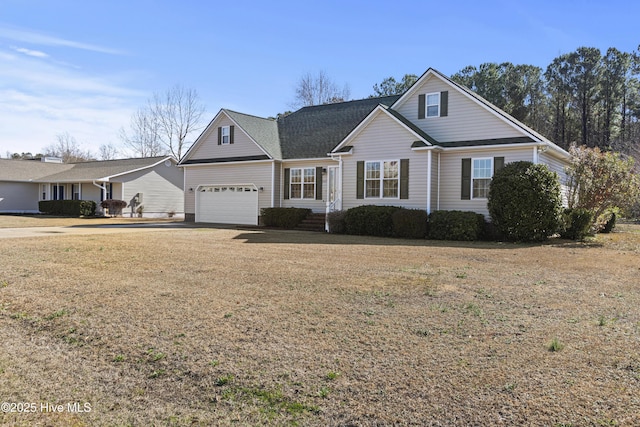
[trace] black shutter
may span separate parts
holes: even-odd
[[[409,186],[408,188],[409,180],[409,159],[400,159],[400,199],[409,199]]]
[[[234,143],[234,127],[233,125],[229,127],[229,143],[232,144]]]
[[[285,168],[284,171],[284,193],[283,197],[284,199],[288,199],[290,198],[289,194],[290,184],[290,168]]]
[[[443,117],[448,116],[448,91],[442,91],[440,95],[440,116]]]
[[[418,119],[423,119],[425,118],[426,98],[425,94],[420,94],[418,98],[419,102],[418,109]]]
[[[356,186],[357,184],[356,193],[356,198],[359,199],[364,199],[364,161],[358,161],[357,164],[357,169]]]
[[[322,200],[322,193],[323,189],[322,180],[322,174],[323,168],[321,167],[316,167],[315,172],[316,196],[315,194],[316,201],[317,200]]]
[[[222,127],[218,127],[218,145],[221,145],[222,141]]]
[[[494,157],[494,165],[493,172],[494,174],[498,171],[504,167],[504,157]]]
[[[462,161],[462,173],[461,196],[461,200],[470,200],[471,196],[471,158],[463,158]]]

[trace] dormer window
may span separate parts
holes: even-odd
[[[426,117],[439,117],[440,113],[440,93],[434,93],[430,94],[427,94],[426,99]]]
[[[228,126],[224,126],[222,127],[221,128],[221,144],[225,145],[230,143],[230,127]]]
[[[234,126],[232,125],[230,126],[222,126],[218,127],[218,145],[223,145],[234,144]]]

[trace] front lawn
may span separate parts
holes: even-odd
[[[640,235],[638,226],[623,226],[624,232],[603,235],[588,243],[554,240],[542,245],[416,241],[273,230],[255,231],[203,228],[86,236],[59,236],[0,240],[0,394],[5,402],[36,402],[38,410],[32,413],[0,413],[0,424],[9,425],[373,425],[640,425]],[[65,406],[70,403],[89,404],[90,413],[41,411],[43,402]]]

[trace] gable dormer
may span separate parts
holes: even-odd
[[[404,95],[393,104],[392,108],[408,119],[415,125],[438,141],[443,142],[470,141],[501,138],[515,138],[529,135],[520,126],[508,120],[490,108],[477,97],[472,95],[435,70],[429,68]]]

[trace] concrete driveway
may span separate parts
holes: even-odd
[[[16,238],[39,237],[57,235],[82,235],[105,234],[139,232],[159,231],[183,228],[188,228],[189,224],[177,222],[165,223],[155,223],[144,223],[103,225],[83,225],[63,226],[41,227],[7,228],[0,228],[0,238]]]

